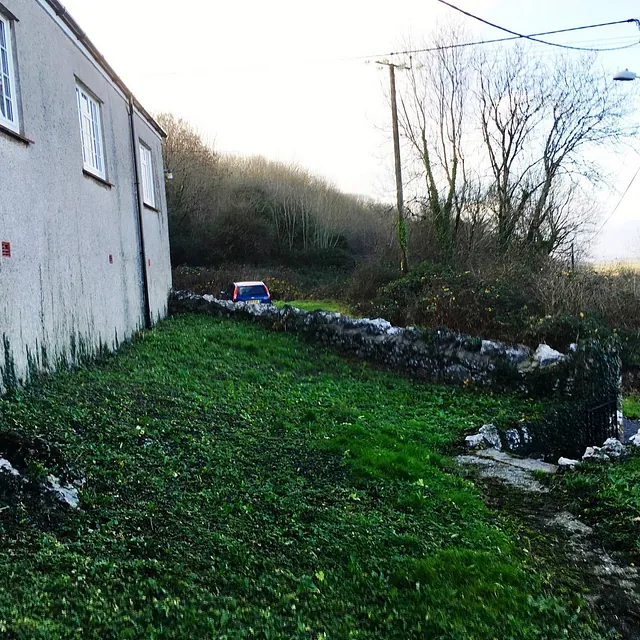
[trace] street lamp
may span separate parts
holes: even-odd
[[[623,69],[625,70],[620,71],[615,75],[613,79],[617,81],[632,81],[640,78],[636,73],[631,71],[627,69]]]

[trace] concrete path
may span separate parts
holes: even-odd
[[[493,449],[476,451],[476,455],[483,458],[489,458],[495,461],[532,472],[539,471],[554,474],[558,469],[557,465],[547,463],[537,460],[528,458],[524,459],[514,457],[507,453]]]
[[[478,468],[478,475],[483,478],[496,478],[510,485],[525,491],[537,493],[546,493],[550,490],[540,483],[534,476],[534,472],[539,471],[546,473],[556,473],[557,466],[536,460],[516,458],[507,453],[492,449],[475,451],[473,455],[462,455],[457,457],[457,462],[462,465],[472,465]]]
[[[628,442],[630,438],[640,430],[640,420],[632,420],[627,418],[623,418],[622,425],[623,425],[624,433],[623,442]]]

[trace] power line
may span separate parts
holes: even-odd
[[[561,48],[574,50],[598,52],[620,50],[634,45],[627,45],[623,47],[605,48],[596,48],[578,47],[537,39],[536,35],[549,35],[553,32],[542,34],[525,35],[501,26],[471,13],[456,6],[444,0],[437,1],[465,15],[482,23],[512,35],[514,37],[508,39],[517,39],[524,38],[538,43]],[[629,23],[635,23],[640,29],[640,20],[633,18],[624,21],[609,23],[594,26],[607,26],[624,22]],[[569,30],[577,30],[577,28]]]
[[[610,220],[616,212],[619,207],[622,203],[633,184],[640,173],[640,165],[620,198],[616,205],[612,211],[598,230],[595,235],[599,234]]]
[[[442,45],[428,48],[416,49],[365,56],[350,59],[365,59],[389,56],[405,55],[466,47],[506,42],[521,39],[532,39],[538,36],[552,35],[584,30],[590,29],[636,22],[634,18],[624,20],[580,26],[576,27],[542,32],[526,35],[516,35],[504,38],[500,38],[447,45]],[[618,47],[606,49],[596,49],[599,51],[608,51],[619,50],[636,46],[640,42],[634,41],[633,43]],[[544,41],[536,40],[531,41],[541,44],[548,44]],[[625,39],[631,36],[624,36]]]

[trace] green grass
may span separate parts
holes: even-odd
[[[640,419],[640,398],[636,395],[631,395],[623,398],[623,415],[630,419]]]
[[[579,596],[554,596],[552,575],[540,574],[515,533],[484,505],[474,485],[460,476],[448,455],[464,433],[490,419],[523,417],[537,409],[514,398],[450,387],[430,386],[349,362],[287,334],[271,334],[254,325],[200,316],[182,316],[166,321],[102,364],[56,375],[0,401],[0,423],[6,429],[58,449],[64,462],[87,477],[79,512],[43,510],[37,501],[16,503],[5,486],[0,517],[0,631],[10,638],[226,638],[339,639],[484,638],[602,638],[594,622],[585,616]],[[38,477],[59,468],[55,457],[31,461],[30,471]]]
[[[636,563],[640,562],[640,455],[636,454],[626,460],[613,464],[600,464],[584,465],[574,472],[562,476],[554,480],[566,490],[570,498],[572,510],[583,520],[592,526],[599,537],[609,549],[624,552]]]
[[[283,301],[275,301],[274,304],[280,308],[289,305],[300,309],[306,311],[325,310],[323,311],[335,312],[347,315],[353,315],[353,314],[349,307],[344,303],[334,300],[296,300],[287,302]]]

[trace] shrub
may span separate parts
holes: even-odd
[[[490,282],[470,271],[456,272],[449,267],[424,263],[404,277],[381,288],[371,307],[378,314],[397,324],[416,324],[433,328],[445,326],[454,331],[510,340],[517,337],[516,327],[521,326],[527,322],[532,311],[530,302],[518,291],[505,282],[497,281]]]

